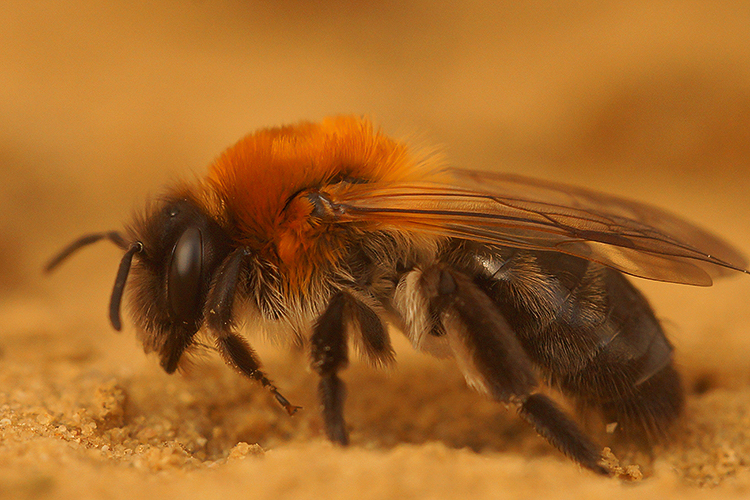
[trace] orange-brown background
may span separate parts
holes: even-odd
[[[749,277],[723,281],[710,290],[641,282],[678,348],[677,360],[691,389],[687,419],[672,446],[658,449],[653,458],[633,456],[649,477],[632,488],[576,470],[502,409],[467,391],[452,365],[426,359],[398,342],[400,367],[387,375],[355,362],[347,373],[354,446],[342,452],[321,439],[313,394],[315,382],[302,357],[258,343],[277,383],[305,405],[305,413],[289,422],[268,399],[209,358],[184,375],[169,378],[137,347],[131,327],[122,336],[112,333],[104,313],[119,254],[105,244],[84,251],[48,280],[39,275],[44,259],[79,233],[119,227],[134,209],[172,179],[199,174],[222,149],[256,128],[343,113],[368,114],[390,134],[441,147],[449,161],[460,166],[518,172],[587,186],[658,204],[707,226],[750,253],[750,5],[746,2],[385,2],[275,1],[5,2],[0,23],[0,497],[115,498],[180,495],[186,498],[239,497],[399,498],[409,494],[433,498],[497,498],[516,494],[567,497],[594,494],[636,496],[699,495],[698,485],[719,484],[716,496],[741,495],[750,488],[750,448],[745,443],[750,405]],[[96,414],[112,397],[123,414]],[[267,450],[259,455],[233,446],[240,440]],[[115,441],[131,453],[106,453]]]

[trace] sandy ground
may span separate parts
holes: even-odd
[[[369,114],[394,135],[441,146],[452,164],[517,172],[579,184],[659,204],[711,228],[750,254],[750,7],[744,2],[563,2],[544,10],[523,2],[482,3],[282,2],[6,2],[0,29],[0,498],[257,498],[592,498],[745,498],[750,495],[750,308],[750,278],[739,276],[704,289],[639,281],[677,347],[676,359],[688,387],[688,408],[671,441],[648,452],[612,445],[625,478],[598,478],[565,460],[509,412],[467,389],[455,366],[414,353],[403,340],[396,340],[399,366],[386,373],[356,361],[345,373],[353,445],[342,450],[323,440],[314,395],[316,382],[303,355],[255,340],[271,376],[302,412],[290,419],[262,389],[240,379],[209,353],[180,375],[168,376],[140,350],[129,322],[119,336],[107,325],[106,308],[119,251],[104,244],[86,250],[49,279],[39,272],[48,256],[80,233],[119,227],[133,209],[175,178],[198,175],[221,150],[255,128],[342,113]],[[591,424],[590,433],[608,445],[603,429]]]

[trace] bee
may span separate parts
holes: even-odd
[[[334,443],[349,443],[344,414],[345,389],[338,373],[348,365],[350,343],[377,366],[395,362],[387,326],[399,327],[418,350],[455,359],[469,385],[497,401],[516,408],[519,415],[553,446],[585,468],[606,475],[599,448],[553,400],[539,391],[541,382],[556,388],[583,408],[597,410],[622,433],[654,440],[664,436],[684,406],[683,388],[672,361],[673,348],[645,298],[625,276],[708,287],[714,278],[736,271],[747,273],[744,257],[721,239],[656,207],[591,191],[519,176],[451,168],[379,132],[368,119],[347,116],[257,131],[226,150],[198,182],[177,184],[135,218],[124,233],[114,231],[84,235],[57,254],[46,267],[48,272],[80,248],[106,238],[124,250],[111,296],[109,317],[115,330],[121,330],[121,302],[127,284],[133,319],[146,352],[155,351],[165,372],[173,373],[196,345],[196,335],[203,331],[228,366],[265,386],[290,415],[297,410],[268,378],[254,350],[238,331],[238,316],[246,317],[255,329],[287,336],[309,348],[312,369],[320,376],[318,389],[325,432]]]

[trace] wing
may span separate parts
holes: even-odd
[[[342,222],[370,222],[385,226],[512,247],[565,253],[603,264],[628,274],[654,280],[707,286],[712,284],[712,279],[736,271],[748,273],[745,259],[739,252],[716,236],[656,207],[584,189],[513,175],[449,168],[440,173],[438,181],[390,185],[356,184],[328,193]]]

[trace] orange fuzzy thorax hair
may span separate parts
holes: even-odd
[[[333,117],[318,123],[302,123],[297,125],[261,130],[244,138],[223,153],[211,167],[208,176],[208,186],[219,198],[227,211],[235,217],[238,228],[238,243],[258,248],[278,239],[283,226],[288,225],[291,214],[284,210],[293,196],[301,191],[318,189],[348,178],[367,183],[388,183],[416,180],[425,175],[420,173],[419,162],[410,154],[405,144],[397,142],[375,130],[369,120],[356,117]]]

